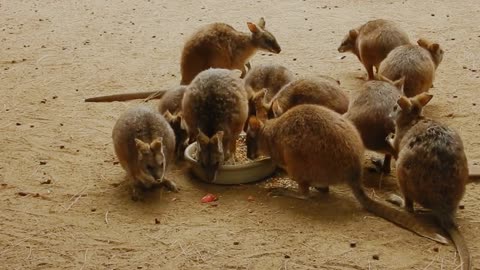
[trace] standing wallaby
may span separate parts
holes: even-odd
[[[404,78],[397,81],[393,82],[379,75],[378,80],[369,81],[365,83],[360,91],[350,104],[348,111],[344,116],[352,122],[360,133],[364,145],[367,149],[385,154],[384,162],[377,162],[383,173],[390,173],[391,155],[394,151],[385,139],[389,134],[395,132],[395,121],[389,116],[393,111],[394,106],[401,95],[404,82]]]
[[[431,43],[430,41],[423,39],[418,39],[418,45],[406,45],[398,47],[391,52],[381,64],[379,70],[379,74],[392,80],[396,80],[404,76],[405,78],[404,94],[408,97],[412,97],[424,92],[426,92],[432,87],[436,69],[441,62],[442,61],[444,52],[437,43]]]
[[[397,178],[404,197],[406,210],[414,212],[414,201],[425,208],[431,209],[443,229],[448,232],[454,243],[461,259],[462,269],[472,269],[471,258],[465,241],[454,219],[457,208],[465,192],[465,186],[468,180],[468,164],[461,138],[454,130],[438,122],[427,118],[422,115],[422,108],[430,101],[433,96],[426,93],[422,93],[410,99],[404,96],[399,97],[392,116],[396,119],[396,128],[394,140],[389,139],[390,144],[397,150],[396,164]]]
[[[128,178],[131,180],[132,190],[132,199],[137,200],[142,198],[142,189],[149,188],[155,185],[164,185],[173,191],[179,191],[173,181],[168,180],[164,177],[170,165],[174,160],[175,137],[172,129],[162,115],[152,108],[145,105],[141,105],[129,109],[119,117],[113,129],[112,136],[114,145],[114,149],[121,166],[126,170]]]
[[[346,35],[338,49],[339,52],[351,52],[357,56],[360,61],[366,68],[368,75],[368,80],[373,80],[374,76],[373,67],[375,66],[378,74],[379,64],[386,58],[390,51],[399,46],[403,45],[410,44],[408,36],[406,32],[399,28],[399,26],[394,22],[382,19],[378,19],[370,21],[355,29],[350,30],[348,34]]]
[[[291,108],[298,105],[305,104],[313,104],[323,106],[342,114],[348,111],[349,99],[345,91],[341,89],[339,85],[331,80],[323,78],[314,79],[312,78],[301,78],[293,81],[286,85],[275,95],[267,106],[272,111],[274,116],[278,117]]]
[[[239,72],[223,69],[209,69],[199,73],[189,86],[184,96],[182,103],[182,111],[185,125],[191,140],[196,138],[199,146],[199,163],[205,170],[209,181],[214,181],[219,165],[234,155],[236,148],[236,142],[240,134],[247,119],[248,113],[248,105],[247,92],[245,91],[243,82],[239,77]]]
[[[273,34],[265,29],[265,19],[261,17],[257,24],[249,22],[247,24],[251,34],[243,33],[236,30],[231,26],[224,23],[212,23],[201,28],[190,37],[186,42],[183,49],[181,59],[181,85],[187,85],[192,81],[198,73],[209,68],[238,69],[242,71],[242,77],[246,75],[245,66],[248,61],[255,53],[259,49],[271,52],[276,54],[280,53],[281,49]]]
[[[247,146],[247,156],[252,159],[262,155],[270,156],[277,165],[286,170],[290,178],[298,183],[300,194],[296,194],[283,189],[277,190],[276,194],[292,196],[300,198],[308,198],[310,186],[317,187],[324,189],[331,185],[347,183],[360,203],[369,211],[383,218],[419,234],[437,241],[445,242],[445,239],[441,236],[426,230],[415,221],[414,217],[384,205],[368,197],[361,185],[363,167],[364,149],[360,135],[354,126],[339,114],[322,106],[310,105],[299,105],[289,110],[278,118],[273,119],[262,122],[255,116],[250,117],[246,140]]]
[[[275,64],[259,64],[261,65],[254,66],[247,74],[244,80],[246,90],[250,92],[257,92],[266,89],[265,102],[269,102],[276,93],[285,85],[294,80],[295,76],[290,70],[285,67],[281,65]]]

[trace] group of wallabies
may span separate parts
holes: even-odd
[[[455,214],[469,178],[468,165],[461,138],[456,131],[441,123],[423,116],[422,111],[432,98],[428,91],[432,86],[436,69],[442,60],[444,52],[438,44],[421,38],[413,45],[406,33],[394,22],[381,19],[373,20],[349,31],[338,48],[338,52],[351,52],[356,55],[367,71],[368,77],[352,99],[342,89],[339,82],[331,77],[299,78],[284,66],[273,64],[250,65],[249,60],[258,49],[278,54],[281,49],[274,35],[265,28],[265,21],[262,17],[258,23],[247,23],[250,33],[243,33],[224,23],[213,23],[200,28],[186,41],[181,58],[181,84],[171,91],[143,92],[88,98],[87,102],[102,102],[160,98],[158,109],[142,104],[127,110],[118,120],[113,130],[114,149],[121,164],[132,181],[133,199],[139,199],[143,189],[156,185],[164,185],[174,191],[178,191],[174,182],[164,178],[169,165],[182,158],[187,145],[196,141],[198,146],[198,161],[207,173],[208,180],[214,181],[219,166],[234,156],[238,137],[243,130],[246,134],[247,156],[252,160],[261,155],[268,156],[298,184],[299,193],[284,189],[275,189],[271,193],[305,199],[309,197],[310,186],[327,193],[330,185],[346,183],[365,209],[385,219],[422,236],[446,244],[447,239],[418,222],[413,214],[415,203],[429,210],[448,234],[457,248],[463,269],[472,269],[472,263],[468,249],[455,221]],[[385,155],[384,160],[375,162],[380,173],[390,173],[392,156],[396,161],[396,174],[404,200],[398,201],[407,211],[388,206],[369,197],[362,186],[362,174],[365,148]]]

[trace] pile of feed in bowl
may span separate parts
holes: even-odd
[[[236,147],[236,151],[234,157],[223,163],[223,165],[240,165],[252,162],[254,161],[247,158],[247,156],[246,135],[241,134],[237,140]],[[192,154],[192,158],[198,161],[198,148],[196,147],[193,152]],[[266,157],[261,156],[254,160],[259,160],[264,158]]]

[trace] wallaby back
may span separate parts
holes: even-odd
[[[339,85],[325,79],[302,78],[293,81],[284,86],[273,98],[271,102],[272,110],[277,117],[279,116],[291,108],[298,105],[305,104],[314,104],[323,106],[342,114],[348,111],[349,99],[345,91],[341,89]]]
[[[394,48],[403,45],[410,44],[410,43],[407,33],[403,30],[394,22],[382,19],[379,19],[370,21],[355,29],[350,30],[343,40],[338,50],[340,52],[345,52],[349,51],[356,55],[365,67],[368,73],[368,80],[374,80],[373,66],[377,68],[377,72],[380,64]]]
[[[426,92],[432,87],[435,75],[437,65],[432,58],[432,54],[426,49],[418,45],[403,45],[393,50],[381,64],[379,70],[379,74],[392,80],[397,80],[404,76],[405,77],[404,94],[408,97],[412,97],[424,92]],[[442,61],[438,57],[438,61]],[[443,55],[443,50],[441,54]]]
[[[187,88],[187,86],[180,86],[173,90],[167,91],[163,94],[163,95],[158,104],[158,108],[159,112],[163,114],[167,111],[168,111],[173,114],[177,114],[177,113],[181,112],[183,96]]]
[[[247,91],[257,92],[267,88],[266,94],[264,98],[265,102],[269,102],[278,91],[285,85],[294,80],[294,74],[290,70],[283,66],[278,64],[261,64],[253,67],[247,74],[245,78],[245,87]]]

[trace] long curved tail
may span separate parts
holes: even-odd
[[[430,231],[419,223],[414,216],[408,213],[399,211],[393,208],[387,206],[368,197],[365,192],[360,185],[360,183],[355,183],[355,182],[350,185],[354,195],[361,204],[369,211],[397,225],[415,233],[421,236],[443,244],[447,244],[448,240],[444,237],[432,231]]]
[[[159,90],[161,91],[142,92],[128,93],[111,95],[95,97],[85,99],[85,102],[106,102],[121,101],[125,101],[137,99],[144,99],[148,100],[153,99],[159,99],[164,95],[166,91],[164,90]]]
[[[464,238],[460,231],[459,232],[458,227],[451,216],[447,216],[446,220],[440,218],[440,223],[443,229],[448,232],[455,246],[460,258],[461,266],[461,270],[469,270],[473,269],[471,256],[468,247]]]

